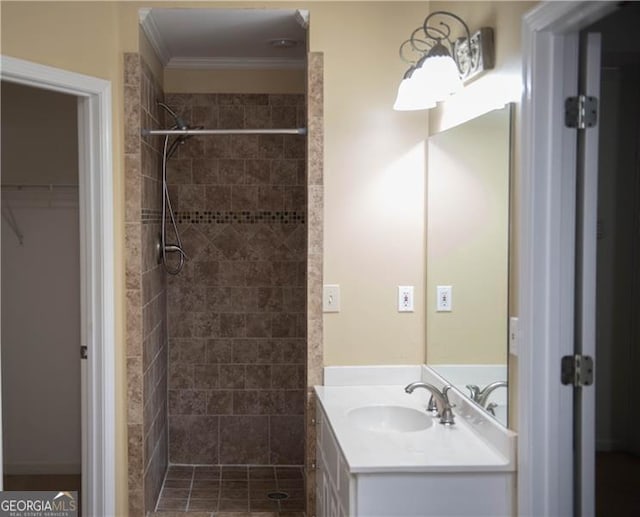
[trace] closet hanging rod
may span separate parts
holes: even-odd
[[[163,136],[167,135],[184,136],[212,135],[243,134],[284,134],[307,135],[307,128],[296,128],[294,129],[170,129],[168,130],[142,129],[142,136]]]

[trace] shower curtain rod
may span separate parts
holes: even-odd
[[[307,135],[307,128],[296,128],[294,129],[181,129],[159,130],[142,129],[142,136],[153,136],[157,135],[162,136],[168,135],[183,136],[214,135],[237,134],[284,134]]]

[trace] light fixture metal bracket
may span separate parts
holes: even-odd
[[[458,64],[461,71],[461,78],[464,82],[468,82],[475,78],[484,72],[494,68],[495,62],[494,32],[492,28],[487,27],[483,27],[472,34],[469,41],[467,38],[458,38],[454,43],[454,47],[455,59]]]
[[[399,51],[401,59],[410,65],[403,77],[393,108],[400,111],[429,109],[461,89],[464,83],[468,83],[486,71],[495,68],[495,56],[494,33],[492,28],[484,27],[471,34],[467,23],[459,16],[449,11],[434,11],[425,18],[422,25],[414,30],[408,39],[401,44]],[[461,37],[454,39],[451,21],[459,25],[455,33],[462,33]]]

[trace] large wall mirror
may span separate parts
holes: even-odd
[[[426,352],[427,363],[451,384],[473,399],[506,426],[508,409],[507,369],[508,343],[510,151],[512,105],[507,105],[430,137],[428,145],[427,222],[427,308]]]

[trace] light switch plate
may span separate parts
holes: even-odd
[[[340,286],[336,284],[328,284],[323,286],[323,312],[340,312]]]

